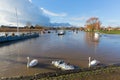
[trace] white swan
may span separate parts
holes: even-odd
[[[59,61],[52,61],[52,63],[54,66],[63,70],[72,70],[76,68],[72,65],[69,65],[62,60],[57,60]]]
[[[98,65],[100,62],[100,61],[95,60],[95,59],[91,61],[91,57],[89,57],[89,67]]]
[[[37,65],[38,64],[38,60],[37,59],[33,59],[31,62],[29,57],[27,57],[28,62],[27,63],[27,67],[32,67]]]
[[[64,64],[60,64],[59,67],[60,68],[63,70],[74,70],[75,69],[74,66],[66,64],[67,63],[62,63]]]
[[[99,39],[100,35],[100,34],[95,32],[94,37],[94,39]]]
[[[64,63],[64,61],[63,60],[59,60],[57,61],[52,61],[52,63],[54,66],[59,68],[59,65]]]

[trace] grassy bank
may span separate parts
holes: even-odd
[[[120,67],[113,67],[111,68],[101,69],[92,71],[88,71],[76,73],[72,74],[74,73],[71,74],[58,76],[56,77],[50,77],[39,79],[37,80],[120,80]]]
[[[99,31],[100,33],[109,34],[120,34],[120,30],[113,30],[109,31]]]
[[[110,66],[112,67],[108,66],[110,67],[106,67],[102,68],[104,67],[92,68],[86,68],[70,71],[65,71],[51,72],[47,73],[37,74],[30,76],[22,76],[7,78],[0,78],[0,80],[120,80],[120,75],[119,77],[120,73],[120,66]]]

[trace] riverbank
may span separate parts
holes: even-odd
[[[27,32],[36,31],[40,31],[44,29],[25,29],[19,28],[19,31],[22,32]],[[0,28],[0,32],[17,32],[17,29],[15,28],[11,29],[7,28],[9,29]]]
[[[109,34],[120,34],[120,30],[113,30],[109,31],[99,31],[100,33]]]
[[[120,80],[120,75],[119,77],[120,73],[120,67],[116,67],[112,68],[100,69],[98,70],[88,71],[75,73],[64,75],[59,76],[55,77],[51,77],[39,79],[37,80]]]
[[[120,66],[111,66],[107,67],[100,67],[86,68],[80,69],[69,71],[61,71],[53,72],[36,74],[31,76],[20,76],[8,78],[0,78],[0,80],[120,80],[120,75],[119,77],[120,73]]]

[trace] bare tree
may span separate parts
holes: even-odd
[[[100,18],[94,17],[89,18],[86,22],[86,26],[87,30],[91,31],[100,30],[100,27],[101,23],[99,19]]]
[[[31,32],[31,26],[32,26],[31,22],[27,22],[26,25],[26,27],[30,29],[30,34]]]
[[[31,23],[32,22],[27,22],[26,25],[29,29],[32,25],[31,24]]]

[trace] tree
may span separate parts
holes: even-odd
[[[31,23],[32,22],[27,22],[26,24],[26,28],[30,29],[30,33],[31,33],[31,29],[33,29],[33,27]]]
[[[37,24],[35,25],[35,29],[44,29],[44,27]]]
[[[32,25],[31,24],[31,23],[32,22],[27,22],[26,25],[29,29]]]
[[[86,27],[88,31],[93,31],[100,30],[100,27],[101,23],[99,19],[100,18],[94,17],[89,18],[86,22]]]

